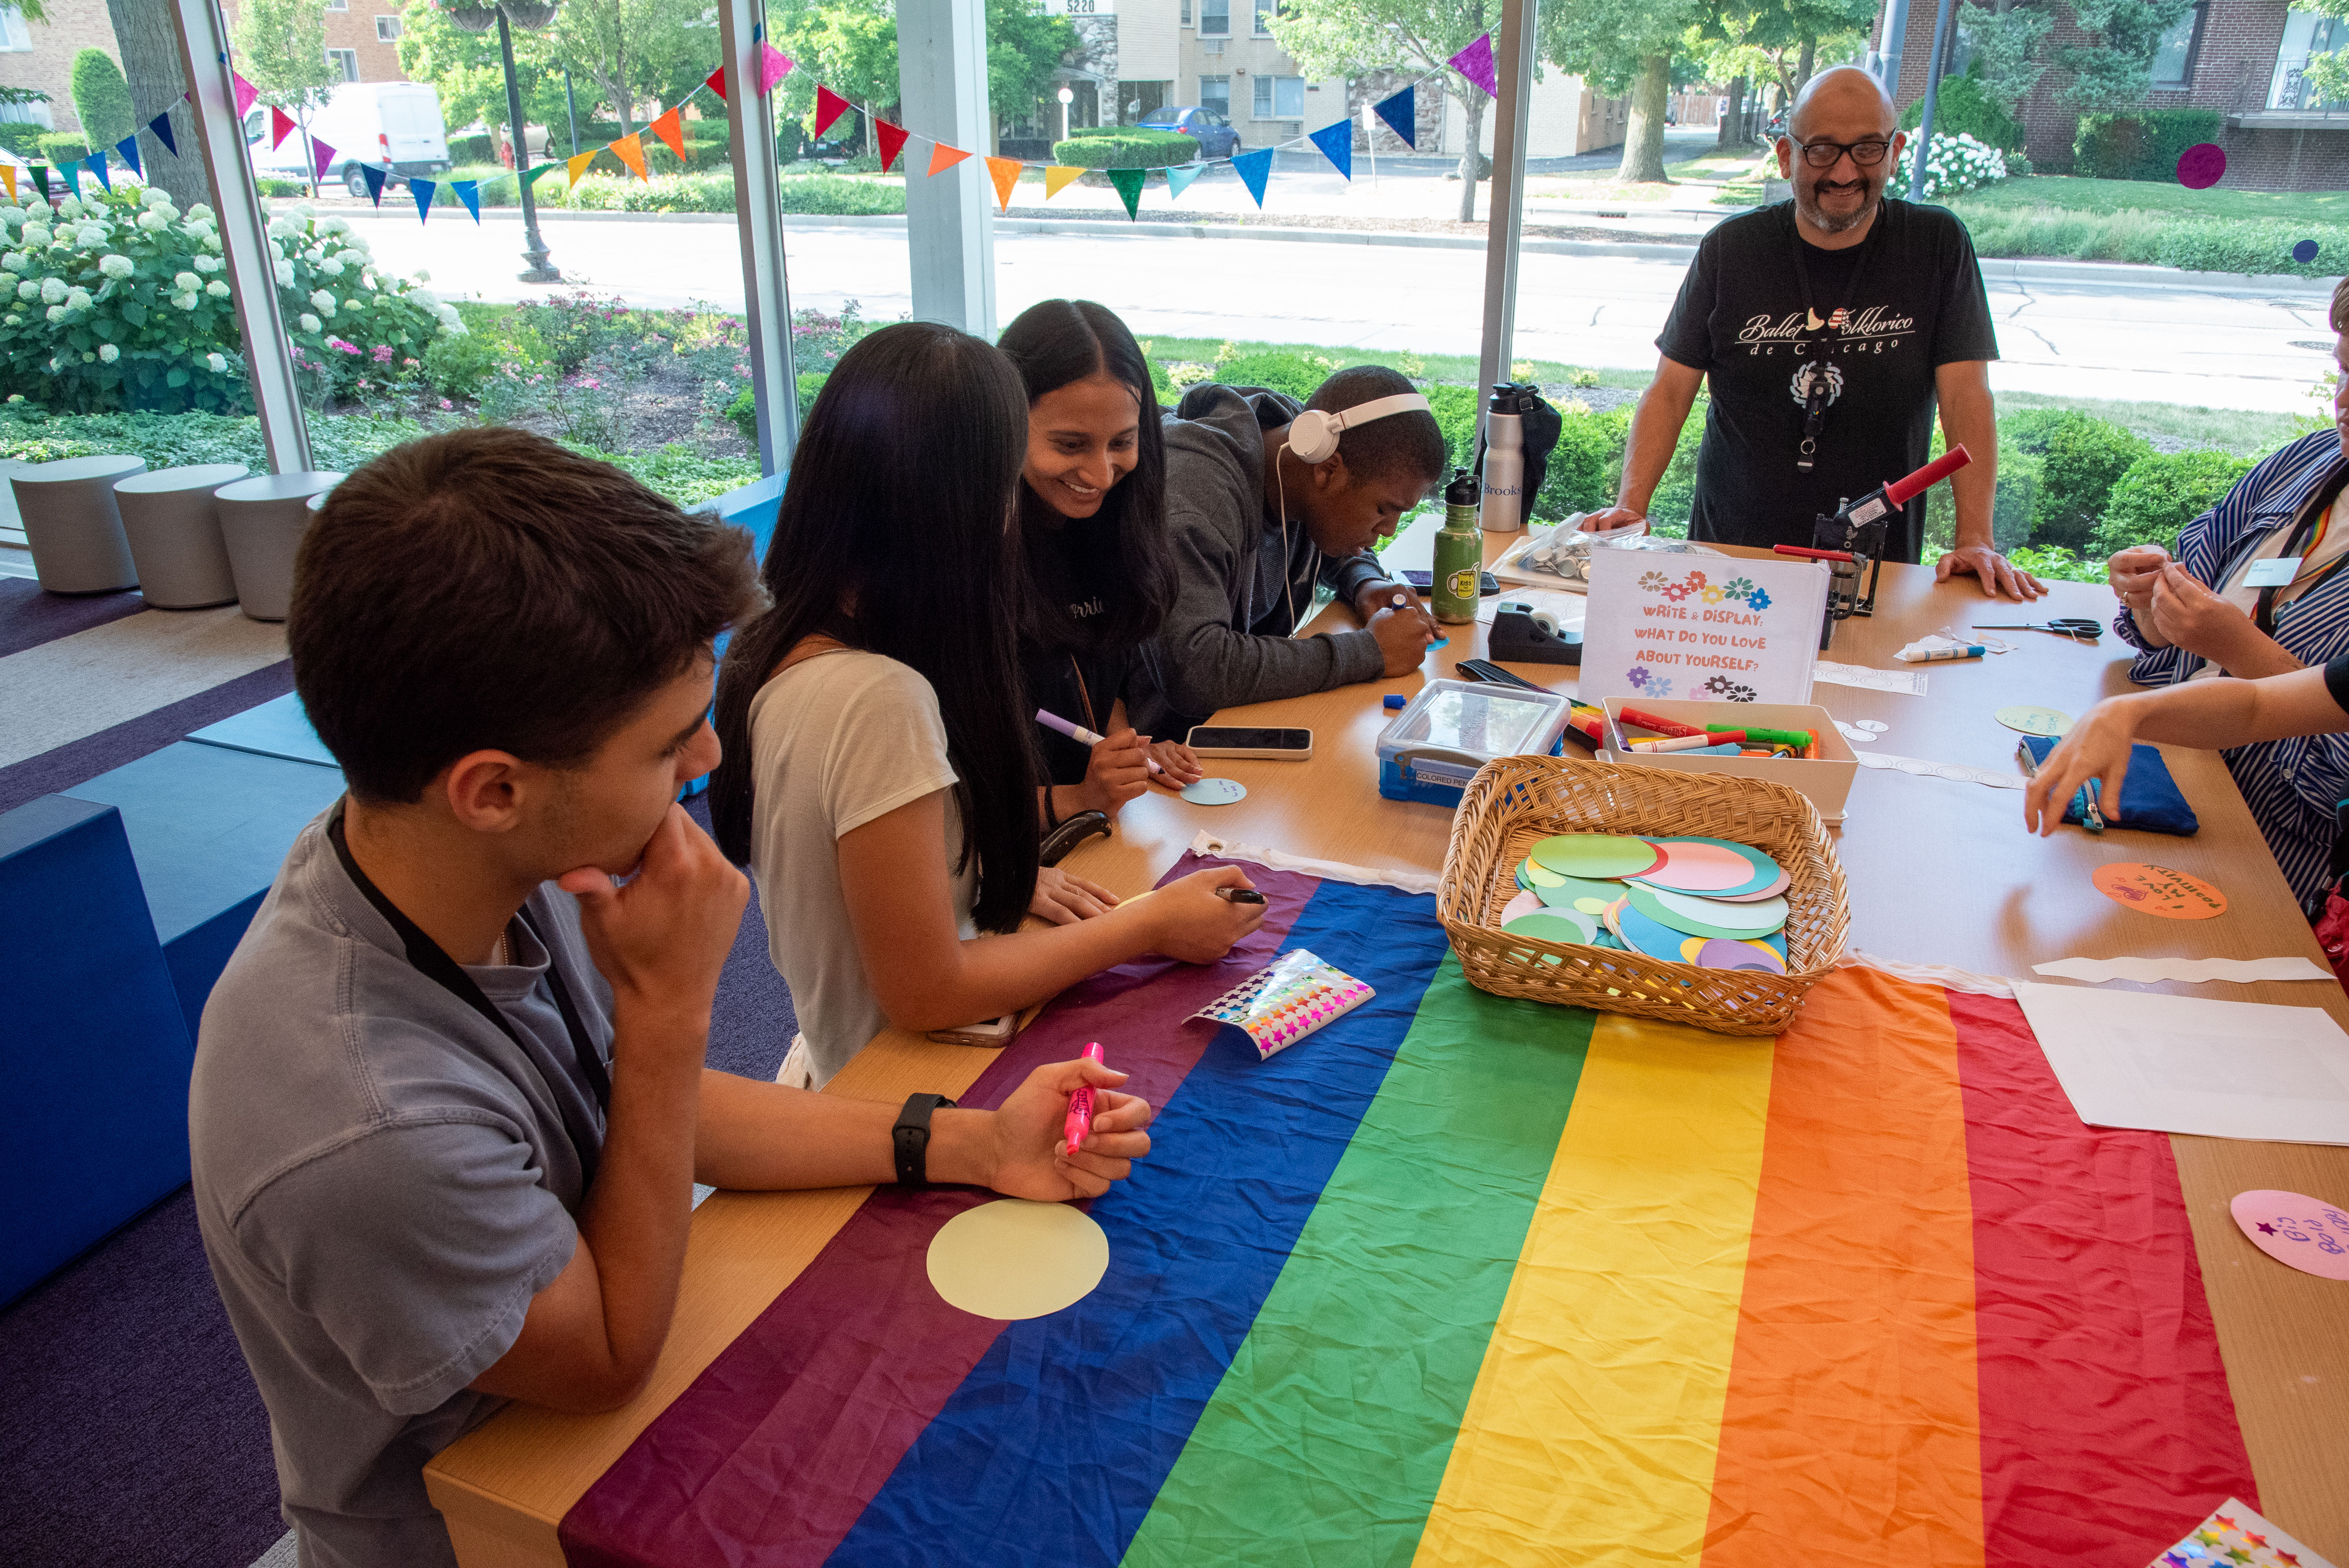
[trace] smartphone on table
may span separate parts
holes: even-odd
[[[1275,760],[1307,760],[1312,755],[1313,731],[1302,728],[1238,727],[1199,725],[1189,730],[1186,743],[1200,757]]]

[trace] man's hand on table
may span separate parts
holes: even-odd
[[[1112,1091],[1129,1075],[1081,1058],[1038,1066],[998,1109],[988,1114],[990,1124],[976,1152],[988,1163],[971,1179],[1008,1196],[1049,1202],[1100,1196],[1113,1182],[1130,1176],[1132,1161],[1145,1157],[1152,1144],[1146,1129],[1154,1113],[1147,1100]],[[1088,1084],[1095,1088],[1096,1105],[1090,1133],[1073,1158],[1067,1153],[1064,1134],[1071,1095]]]
[[[2043,582],[2017,567],[1990,545],[1975,545],[1959,547],[1943,555],[1936,566],[1936,584],[1948,581],[1956,575],[1971,575],[1980,581],[1987,597],[2027,602],[2040,597],[2046,591]]]
[[[1384,580],[1366,584],[1358,593],[1353,606],[1378,642],[1383,657],[1383,674],[1392,679],[1419,670],[1428,648],[1444,634],[1441,625],[1410,587]]]
[[[1584,534],[1602,534],[1616,537],[1630,537],[1648,532],[1647,519],[1643,514],[1620,506],[1584,514],[1578,526]]]

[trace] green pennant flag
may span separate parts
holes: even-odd
[[[521,183],[533,186],[537,178],[556,169],[564,166],[560,161],[543,164],[531,169],[520,177]]]
[[[1138,202],[1149,171],[1142,169],[1111,169],[1104,171],[1123,200],[1131,220],[1137,218]]]
[[[49,200],[50,192],[50,169],[46,165],[35,164],[30,166],[29,171],[44,201]]]

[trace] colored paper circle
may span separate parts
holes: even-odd
[[[2320,246],[2317,241],[2311,239],[2303,239],[2295,244],[2291,253],[2292,260],[2302,265],[2313,263],[2319,254]]]
[[[1545,879],[1533,889],[1545,905],[1559,908],[1577,908],[1586,899],[1598,899],[1602,905],[1623,894],[1623,885],[1618,881],[1564,876],[1544,870],[1542,874]],[[1554,884],[1546,878],[1556,877]]]
[[[1510,920],[1521,916],[1539,912],[1544,906],[1539,898],[1532,891],[1521,891],[1506,905],[1500,915],[1500,922],[1504,927]]]
[[[1530,857],[1538,866],[1557,873],[1587,877],[1618,877],[1644,873],[1653,868],[1663,857],[1656,846],[1642,838],[1611,835],[1580,834],[1552,836],[1533,846]]]
[[[1702,940],[1691,961],[1703,967],[1783,974],[1785,971],[1785,961],[1766,947],[1754,942],[1714,939]]]
[[[1245,786],[1233,780],[1210,777],[1204,777],[1181,790],[1181,798],[1193,804],[1206,805],[1228,805],[1246,798],[1247,792]]]
[[[1749,903],[1784,895],[1791,881],[1790,875],[1781,868],[1769,883],[1751,892],[1713,893],[1706,896],[1718,901],[1731,903]]]
[[[1522,885],[1537,890],[1545,887],[1556,888],[1565,886],[1569,878],[1537,863],[1529,857],[1519,865],[1519,878]]]
[[[2202,190],[2216,184],[2223,176],[2228,162],[2224,150],[2215,143],[2202,142],[2189,147],[2180,154],[2176,168],[2178,181],[2189,189]]]
[[[1746,857],[1726,844],[1702,839],[1672,839],[1658,843],[1665,855],[1665,861],[1635,879],[1648,886],[1694,893],[1711,893],[1740,888],[1754,882],[1758,870]]]
[[[2349,1281],[2349,1213],[2341,1207],[2291,1191],[2259,1189],[2236,1195],[2230,1206],[2232,1218],[2254,1246],[2276,1260],[2302,1272],[2335,1281]]]
[[[1690,935],[1657,922],[1628,903],[1610,909],[1609,916],[1615,932],[1629,949],[1648,957],[1672,962],[1684,961],[1681,955],[1681,944]]]
[[[1660,924],[1692,936],[1730,940],[1759,939],[1783,928],[1788,910],[1783,898],[1747,904],[1726,904],[1695,896],[1634,885],[1630,895],[1632,909]]]
[[[1597,917],[1602,914],[1608,906],[1608,900],[1596,898],[1581,898],[1574,900],[1570,907],[1576,910]]]
[[[1551,909],[1522,916],[1504,923],[1502,929],[1508,934],[1556,942],[1587,944],[1593,940],[1598,926],[1590,917],[1569,910]]]
[[[1110,1254],[1105,1232],[1088,1214],[1070,1205],[1007,1199],[985,1203],[953,1217],[934,1235],[926,1256],[930,1283],[949,1304],[976,1316],[1009,1320],[1040,1317],[1071,1306],[1094,1290],[1105,1273]]]
[[[1704,891],[1708,897],[1720,898],[1744,897],[1750,894],[1767,895],[1784,885],[1787,874],[1766,851],[1733,841],[1706,837],[1670,836],[1653,840],[1669,857],[1674,846],[1685,844],[1707,845],[1739,855],[1750,865],[1752,874],[1745,881],[1719,889],[1681,888],[1685,891]],[[1632,878],[1660,885],[1653,876]]]
[[[2091,881],[2106,896],[2138,912],[2171,919],[2199,919],[2213,918],[2227,911],[2228,898],[2219,888],[2202,879],[2149,863],[2113,862],[2096,867]]]
[[[2027,734],[2041,736],[2061,736],[2067,732],[2075,722],[2072,716],[2058,710],[2036,705],[2014,705],[1997,710],[1993,716],[2000,724]]]

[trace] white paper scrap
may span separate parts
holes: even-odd
[[[2333,973],[2302,956],[2254,960],[2152,958],[2136,957],[2103,960],[2076,957],[2032,966],[2036,973],[2096,983],[2116,981],[2141,982],[2173,981],[2192,983],[2315,981],[2334,981]]]
[[[2081,987],[2023,983],[2015,988],[2017,1002],[2076,1113],[2085,1124],[2251,1140],[2349,1145],[2349,1036],[2320,1008],[2250,1003],[2146,992],[2096,991]]]
[[[2029,782],[2025,776],[1968,765],[1930,761],[1886,753],[1854,753],[1857,763],[1874,769],[1903,772],[1920,776],[1934,776],[2003,789],[2023,789]]]
[[[1924,671],[1893,671],[1821,659],[1815,666],[1815,678],[1817,681],[1874,691],[1919,695],[1926,694],[1929,677]]]

